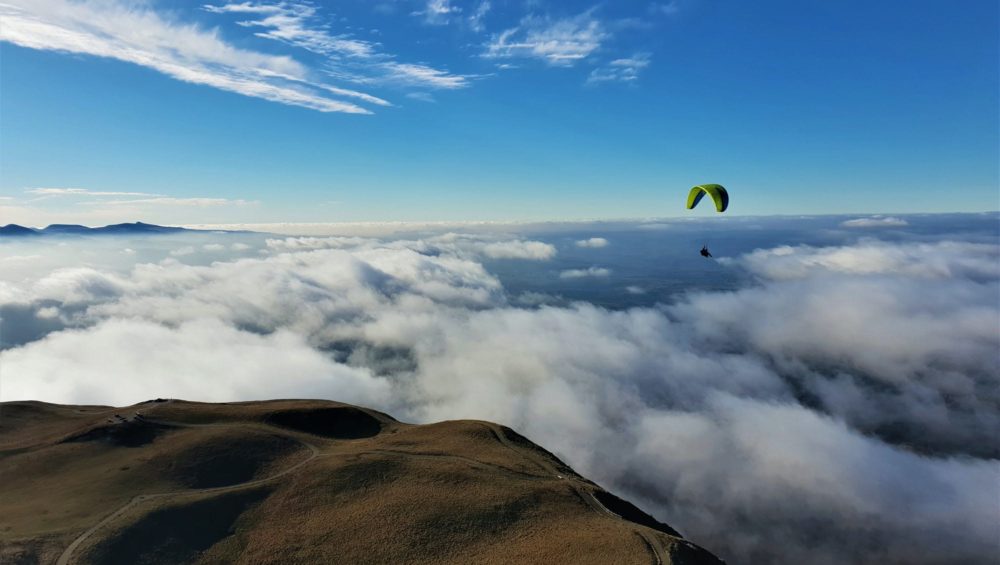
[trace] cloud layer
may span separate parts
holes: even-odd
[[[260,249],[239,249],[239,255],[205,264],[182,263],[202,253],[235,254],[229,241],[204,241],[186,254],[117,271],[87,267],[54,269],[33,277],[0,281],[0,313],[4,318],[4,399],[31,398],[62,402],[127,404],[159,395],[213,401],[277,397],[326,397],[378,407],[405,419],[485,418],[512,425],[605,486],[622,492],[732,563],[990,563],[996,555],[1000,398],[998,245],[966,242],[894,243],[872,240],[835,247],[783,246],[755,251],[730,261],[728,268],[744,270],[751,281],[733,292],[692,292],[669,305],[614,311],[583,303],[558,308],[509,296],[487,262],[554,260],[556,247],[526,238],[450,233],[396,241],[360,237],[272,238]]]

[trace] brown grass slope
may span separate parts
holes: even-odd
[[[159,399],[129,407],[64,406],[33,402],[8,402],[0,406],[0,563],[351,563],[504,563],[566,563],[709,564],[721,562],[638,508],[580,476],[553,455],[509,429],[484,421],[453,421],[424,425],[406,425],[380,412],[328,401],[300,400],[214,404]]]

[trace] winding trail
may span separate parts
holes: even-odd
[[[526,456],[541,469],[559,479],[566,480],[567,478],[560,474],[557,468],[545,459],[538,456],[529,449],[518,449],[507,437],[501,426],[490,422],[482,422],[484,426],[490,429],[499,442],[509,449]],[[581,500],[597,512],[610,516],[617,520],[631,524],[633,523],[626,520],[606,507],[595,497],[589,489],[580,488],[575,481],[569,480],[568,483],[571,488]],[[655,565],[661,565],[670,562],[669,555],[656,536],[650,534],[642,527],[632,529],[643,541],[652,554]]]
[[[318,447],[298,437],[291,435],[283,436],[294,440],[309,449],[309,456],[305,459],[286,468],[268,477],[226,486],[201,489],[195,489],[138,495],[93,526],[81,534],[65,549],[56,562],[56,565],[68,565],[75,550],[92,535],[103,527],[121,517],[134,507],[146,500],[176,496],[183,496],[211,494],[237,490],[268,483],[292,472],[321,455]],[[267,427],[250,423],[227,423],[193,424],[161,420],[146,419],[147,422],[181,427],[246,427],[261,429]],[[272,428],[266,428],[273,432]]]

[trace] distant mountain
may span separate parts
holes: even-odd
[[[53,224],[43,229],[42,231],[47,234],[84,234],[93,232],[95,228],[92,228],[80,225],[64,224]]]
[[[25,236],[40,235],[40,231],[14,224],[9,224],[4,226],[0,227],[0,236]]]
[[[99,228],[93,228],[91,233],[110,233],[114,234],[133,233],[171,233],[187,231],[197,231],[195,230],[188,230],[185,228],[161,226],[139,222],[133,223],[126,223],[110,225]]]
[[[34,229],[12,224],[0,227],[0,236],[62,235],[89,235],[112,234],[144,234],[173,233],[189,231],[200,231],[177,227],[162,226],[140,222],[124,223],[92,228],[86,226],[70,224],[53,224],[43,229]]]

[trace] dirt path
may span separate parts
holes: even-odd
[[[563,475],[559,473],[558,469],[548,461],[537,457],[528,450],[517,449],[515,445],[511,442],[504,432],[501,426],[490,422],[482,422],[493,434],[501,444],[517,453],[526,454],[530,454],[529,459],[537,466],[547,473],[559,479],[566,479]]]
[[[544,471],[560,479],[566,480],[567,478],[560,474],[557,468],[545,459],[538,456],[529,449],[517,449],[504,432],[501,426],[490,422],[482,422],[485,426],[491,430],[499,442],[509,449],[521,454],[528,456],[531,461]],[[594,497],[591,491],[578,485],[570,479],[569,484],[580,499],[597,512],[610,516],[617,520],[631,524],[631,523],[610,510]],[[669,556],[665,562],[664,557],[668,555],[656,536],[650,534],[643,528],[633,528],[634,532],[643,540],[652,554],[655,565],[662,565],[669,562]]]
[[[56,565],[67,565],[72,557],[74,551],[93,534],[103,527],[121,517],[134,507],[146,500],[176,496],[212,494],[247,488],[267,483],[290,473],[308,463],[320,455],[319,448],[312,444],[292,435],[287,435],[292,439],[309,449],[310,453],[307,458],[268,477],[263,478],[228,486],[138,495],[77,537],[63,552],[57,560]],[[259,429],[265,427],[246,423],[194,424],[147,419],[147,422],[182,427],[248,427]]]

